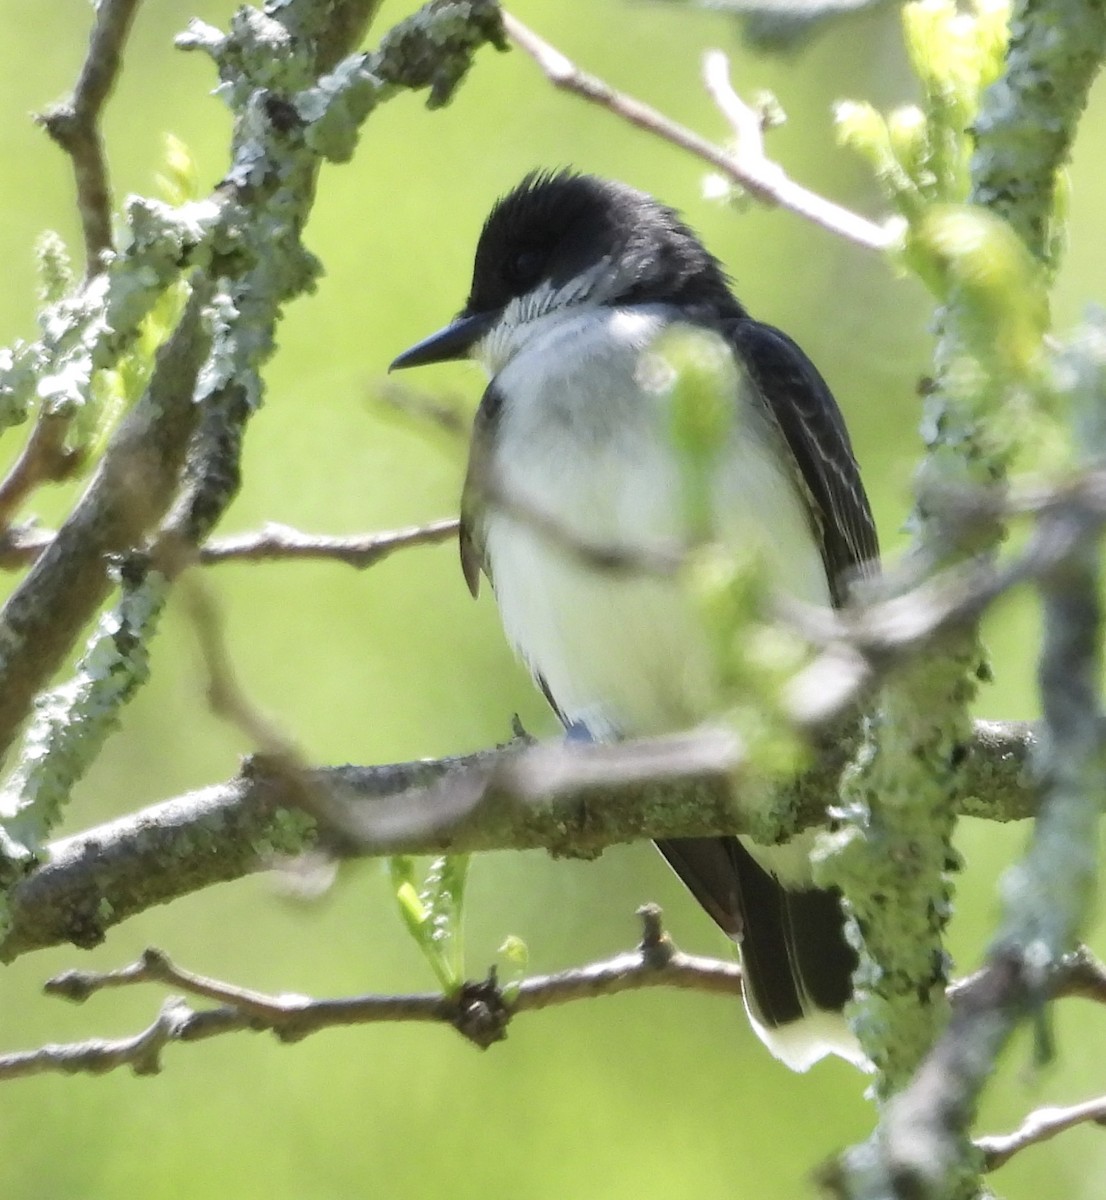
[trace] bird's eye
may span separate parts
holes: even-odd
[[[531,247],[517,251],[508,258],[505,267],[505,273],[509,282],[516,288],[528,286],[536,282],[540,276],[546,262],[547,254],[544,249]]]

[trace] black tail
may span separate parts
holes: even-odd
[[[736,838],[691,838],[657,841],[658,848],[702,906],[728,935],[740,942],[746,1000],[752,1016],[769,1030],[812,1016],[816,1010],[840,1011],[852,994],[851,976],[857,965],[856,955],[845,939],[843,916],[837,891],[813,888],[789,892]]]

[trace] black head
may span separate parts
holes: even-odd
[[[484,225],[476,251],[472,284],[466,304],[454,323],[399,357],[392,368],[462,357],[494,325],[510,302],[540,291],[532,316],[550,308],[591,302],[622,306],[661,301],[680,305],[702,319],[744,315],[721,266],[674,210],[628,185],[566,171],[532,173],[494,206]]]
[[[607,304],[629,305],[661,300],[726,308],[737,308],[721,266],[674,211],[646,194],[621,183],[565,171],[532,173],[494,207],[485,224],[477,247],[472,286],[463,315],[494,310],[546,281],[557,290],[589,269],[602,268],[594,289]]]

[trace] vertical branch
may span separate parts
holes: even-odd
[[[1100,592],[1100,526],[1087,508],[1077,504],[1041,517],[1040,538],[1055,552],[1055,560],[1039,579],[1045,628],[1038,677],[1044,720],[1037,765],[1042,795],[1033,838],[1024,860],[1009,870],[1003,881],[1004,916],[986,965],[957,998],[953,1017],[907,1087],[888,1102],[882,1122],[869,1142],[846,1152],[831,1183],[837,1194],[853,1200],[912,1200],[916,1197],[974,1197],[983,1160],[969,1137],[978,1099],[1010,1034],[1026,1017],[1037,1020],[1039,1053],[1050,1053],[1045,1007],[1049,983],[1075,946],[1090,914],[1097,880],[1098,821],[1106,799],[1106,718],[1101,707],[1103,631]],[[1101,459],[1106,456],[1106,320],[1100,317],[1059,359],[1057,377],[1076,412],[1078,441]]]
[[[1073,131],[1085,107],[1090,87],[1106,55],[1106,7],[1098,0],[1017,0],[1011,14],[1007,67],[1002,77],[985,93],[974,127],[976,146],[971,165],[973,183],[971,199],[1007,220],[1034,254],[1055,272],[1059,250],[1053,227],[1058,174],[1070,156]],[[1042,36],[1042,23],[1056,28],[1056,36]]]
[[[864,943],[858,986],[858,1033],[881,1072],[878,1090],[884,1099],[905,1086],[948,1017],[944,994],[949,965],[943,950],[943,933],[952,902],[951,870],[957,865],[951,841],[955,818],[950,804],[971,732],[968,708],[989,668],[974,628],[945,641],[941,653],[915,665],[883,693],[868,743],[844,785],[844,809],[850,821],[826,848],[826,874],[844,887]],[[1003,74],[982,96],[980,140],[971,163],[970,202],[995,208],[1022,235],[1034,257],[1043,260],[1048,252],[1042,229],[1052,215],[1056,168],[1067,156],[1089,84],[1105,47],[1102,6],[1093,0],[1020,0],[1015,10]],[[929,473],[945,487],[1002,485],[1015,444],[993,417],[1012,397],[1024,404],[1028,380],[996,351],[984,362],[979,340],[980,314],[969,288],[954,280],[939,316],[940,334],[935,350],[937,385],[926,399],[923,423]],[[947,525],[943,514],[923,496],[915,506],[916,551],[924,562],[947,553]],[[996,547],[1003,533],[997,521],[963,549],[982,554]],[[998,319],[991,313],[989,331],[996,346],[1000,344]],[[1081,23],[1073,8],[1100,10]],[[1079,63],[1069,79],[1063,64]]]
[[[89,48],[71,100],[47,110],[39,119],[49,134],[71,157],[75,176],[78,208],[84,236],[87,275],[91,276],[103,269],[102,254],[112,248],[110,183],[99,123],[100,114],[114,87],[121,66],[123,49],[140,0],[99,0]]]

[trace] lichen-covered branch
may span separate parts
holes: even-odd
[[[1032,253],[1054,271],[1063,246],[1056,241],[1055,204],[1059,173],[1069,159],[1075,128],[1086,105],[1089,90],[1106,56],[1106,7],[1098,0],[1016,0],[1012,7],[1006,71],[986,93],[974,125],[976,146],[972,162],[972,202],[986,207],[1009,222]]]
[[[107,567],[108,556],[129,550],[155,525],[171,502],[195,422],[194,389],[210,343],[201,317],[211,290],[197,281],[180,325],[158,355],[157,365],[145,395],[119,427],[86,493],[51,543],[0,611],[0,747],[9,745],[38,691],[48,681],[112,586]]]
[[[981,209],[995,202],[999,143],[1003,145],[1004,170],[1020,178],[1018,191],[997,212],[1020,232],[1032,229],[1052,199],[1055,167],[1067,157],[1088,76],[1086,68],[1075,78],[1039,76],[1041,91],[1069,91],[1079,99],[1059,101],[1049,121],[1049,155],[1019,154],[1017,147],[1031,144],[1032,117],[1016,107],[1016,95],[1031,79],[1024,65],[1044,53],[1053,63],[1099,42],[1096,33],[1071,20],[1065,3],[1031,0],[1016,7],[1014,32],[1000,77],[983,95],[980,108],[991,128],[972,160],[968,195],[957,194],[959,152],[970,132],[954,120],[956,106],[936,78],[927,86],[930,175],[946,182],[946,192],[928,197],[908,238],[926,239],[928,228],[940,227],[928,265],[943,303],[935,352],[936,384],[926,399],[922,428],[927,447],[926,480],[943,487],[1001,487],[1015,446],[1011,427],[995,419],[1004,408],[1025,405],[1039,382],[1046,305],[1036,257],[1046,253],[1041,237],[1028,239],[1028,254],[1003,223]],[[970,728],[969,707],[989,669],[975,633],[969,625],[936,653],[894,678],[884,692],[866,745],[844,786],[845,827],[825,846],[824,878],[843,887],[863,940],[858,987],[857,1028],[866,1049],[880,1069],[878,1092],[886,1098],[904,1086],[945,1023],[948,963],[942,934],[952,903],[951,873],[958,864],[951,843],[959,750]],[[937,563],[956,553],[985,554],[999,545],[1002,521],[981,528],[967,545],[949,536],[949,518],[930,493],[922,493],[912,518],[919,561]],[[989,269],[1011,271],[1004,297],[981,290],[971,239],[956,244],[957,221],[980,238],[990,236]],[[918,28],[929,18],[966,21],[950,5],[912,9]],[[996,116],[1003,109],[1008,124],[1025,122],[1026,137],[1005,141]],[[941,53],[915,46],[918,69],[937,72]],[[988,63],[990,30],[980,23],[978,62]]]
[[[159,804],[52,845],[46,860],[11,889],[11,927],[0,941],[0,960],[8,961],[35,949],[67,942],[86,947],[101,943],[108,929],[139,912],[209,886],[267,868],[274,860],[323,845],[338,854],[383,855],[545,848],[555,855],[595,855],[608,845],[654,837],[743,831],[746,812],[763,833],[763,780],[748,779],[748,805],[730,790],[742,760],[732,735],[703,734],[614,747],[542,746],[487,751],[460,758],[371,767],[339,767],[308,772],[305,783],[312,793],[330,798],[341,818],[324,833],[302,807],[304,784],[255,760],[234,780]],[[967,814],[1001,820],[1022,819],[1034,812],[1034,796],[1024,774],[1033,735],[1028,725],[981,723],[967,745],[954,803]],[[829,739],[819,759],[794,781],[777,787],[775,810],[788,815],[781,835],[824,821],[827,799],[856,744],[856,732]]]
[[[185,261],[195,262],[192,303],[160,358],[148,395],[120,429],[87,496],[0,612],[0,750],[7,750],[33,703],[109,591],[106,557],[140,547],[177,496],[152,551],[158,567],[126,602],[130,610],[157,611],[166,585],[219,520],[238,488],[242,430],[264,393],[259,369],[271,354],[284,304],[311,286],[320,268],[299,238],[312,204],[321,157],[313,131],[324,117],[351,145],[370,106],[340,107],[366,83],[384,81],[388,95],[406,87],[430,87],[433,104],[445,103],[483,42],[499,38],[498,10],[492,0],[434,1],[391,31],[375,54],[347,56],[354,46],[337,42],[334,29],[358,38],[377,7],[375,0],[340,0],[323,11],[311,0],[292,0],[237,12],[228,35],[195,23],[182,44],[207,51],[216,62],[236,116],[228,176],[211,200],[179,209],[132,202],[129,247],[105,273],[50,309],[41,342],[18,348],[0,363],[0,393],[10,420],[18,419],[53,370],[57,403],[67,412],[89,401],[94,371],[111,361]],[[123,617],[111,612],[90,659],[97,679],[112,684],[90,693],[80,674],[40,707],[10,788],[6,830],[5,855],[21,869],[55,818],[67,793],[98,751],[119,709],[143,681],[144,645],[115,636]],[[293,102],[323,88],[327,103],[321,107]],[[137,229],[144,214],[155,233],[144,239]],[[160,270],[149,270],[149,246],[156,246]],[[173,405],[165,404],[166,380],[172,372]],[[201,330],[198,313],[210,302],[209,318]],[[111,52],[94,39],[90,55]],[[153,621],[145,621],[139,641],[153,632]],[[82,78],[102,68],[87,63]],[[187,379],[174,367],[184,358]]]
[[[1042,1040],[1049,978],[1074,947],[1089,915],[1097,873],[1097,828],[1106,794],[1106,726],[1100,704],[1102,639],[1097,545],[1080,542],[1077,531],[1056,530],[1055,536],[1078,547],[1041,587],[1045,610],[1045,642],[1039,670],[1046,727],[1038,757],[1043,777],[1042,800],[1029,853],[1004,878],[1005,914],[986,967],[958,999],[950,1022],[908,1086],[890,1101],[871,1145],[850,1152],[847,1161],[848,1187],[841,1192],[852,1200],[973,1195],[982,1160],[969,1135],[978,1099],[1008,1038],[1022,1020],[1037,1019]]]
[[[1038,579],[1045,635],[1037,674],[1045,722],[1035,758],[1041,798],[1033,838],[1024,860],[1009,870],[1003,881],[1004,915],[984,968],[959,995],[946,1029],[929,1049],[907,1085],[888,1101],[879,1126],[868,1142],[847,1152],[840,1162],[835,1193],[853,1200],[912,1200],[916,1197],[974,1197],[984,1162],[970,1135],[978,1100],[1011,1033],[1026,1018],[1037,1021],[1039,1053],[1049,1055],[1045,1012],[1051,980],[1071,955],[1090,916],[1098,873],[1098,825],[1106,798],[1106,718],[1101,707],[1103,633],[1100,594],[1100,543],[1092,515],[1074,506],[1042,514],[1039,540],[1052,548],[1053,558]],[[1081,336],[1059,354],[1055,364],[1056,390],[1073,411],[1077,445],[1097,462],[1106,454],[1106,317],[1091,318]]]

